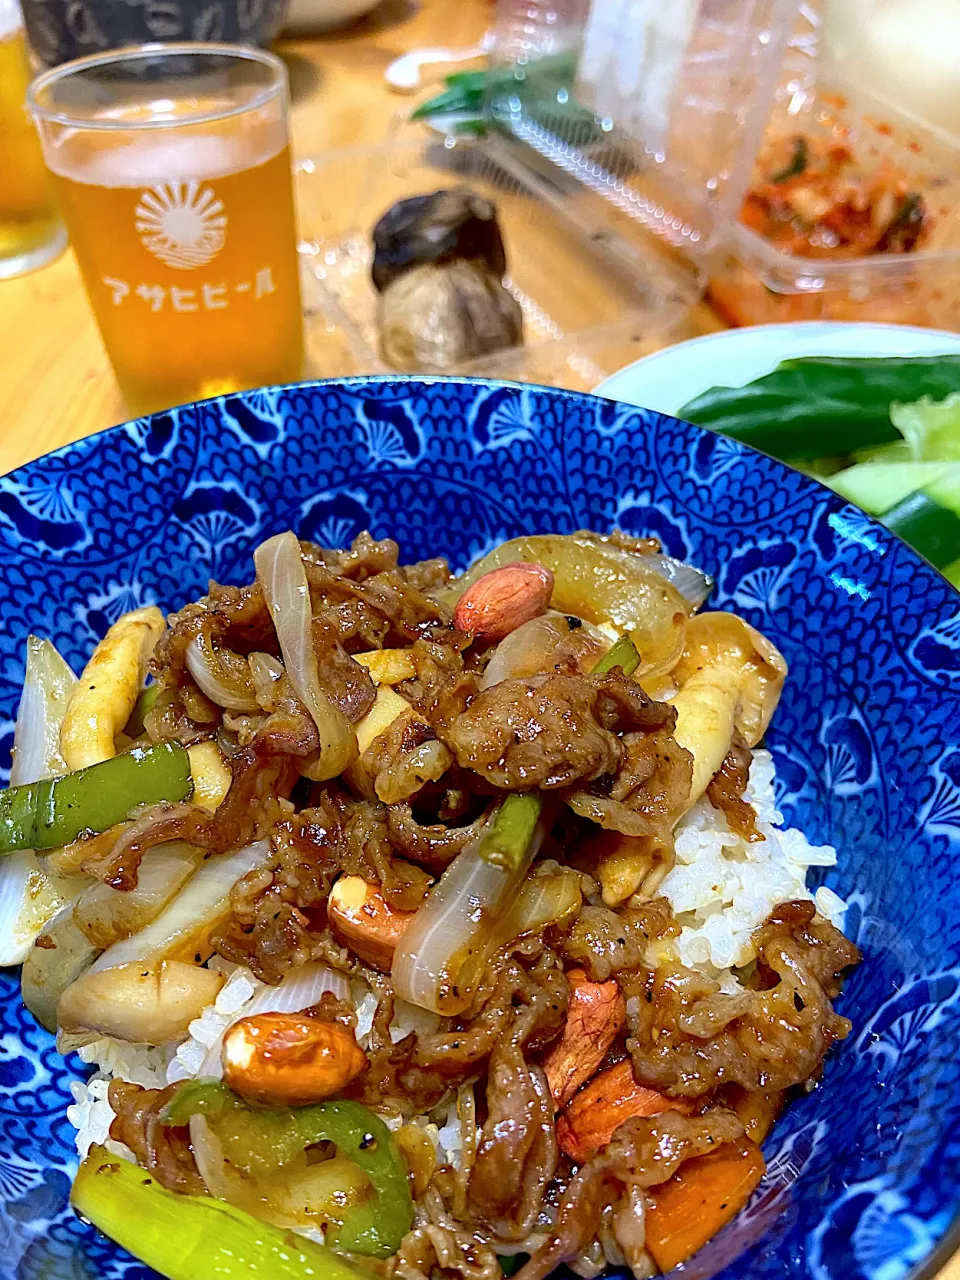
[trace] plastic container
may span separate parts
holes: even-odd
[[[518,155],[518,146],[506,137],[477,141],[437,137],[415,127],[384,146],[331,153],[299,164],[296,176],[301,239],[308,364],[316,376],[389,371],[380,353],[377,317],[378,295],[371,281],[372,228],[395,201],[463,183],[495,203],[507,254],[506,285],[522,307],[524,323],[523,345],[442,372],[480,374],[588,390],[622,365],[664,344],[668,334],[675,334],[701,293],[702,281],[670,260],[653,241],[643,255],[609,228],[612,212],[606,202],[560,173],[539,174]]]
[[[777,89],[754,174],[770,139],[791,135],[847,146],[865,175],[888,173],[923,200],[930,228],[922,247],[906,253],[879,253],[836,259],[785,252],[741,221],[738,208],[732,211],[724,240],[727,251],[710,272],[709,299],[732,324],[817,320],[876,321],[919,325],[960,331],[960,142],[870,96],[863,85],[845,81],[842,62],[823,58],[815,13],[803,8]]]
[[[601,196],[619,215],[610,228],[641,252],[649,234],[709,276],[709,297],[732,324],[828,318],[886,320],[960,330],[960,145],[957,140],[872,100],[862,87],[843,83],[843,59],[822,57],[817,0],[612,0],[594,0],[564,82],[562,56],[550,53],[543,34],[551,11],[565,6],[503,1],[496,55],[503,74],[488,106],[496,128],[524,145],[535,164],[571,177],[582,189]],[[933,226],[920,248],[908,253],[864,254],[842,260],[787,252],[741,222],[741,207],[770,139],[785,133],[845,139],[863,170],[883,165],[923,198]]]

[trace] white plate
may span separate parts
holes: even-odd
[[[715,386],[742,386],[772,371],[782,360],[802,356],[839,356],[858,357],[939,355],[960,352],[960,334],[918,327],[848,322],[808,322],[802,323],[765,325],[722,331],[665,348],[619,370],[594,389],[598,395],[672,415],[699,394]]]

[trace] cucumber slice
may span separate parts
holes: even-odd
[[[894,463],[877,461],[860,463],[832,476],[824,481],[840,495],[871,514],[880,515],[904,500],[912,493],[938,479],[942,473],[951,471],[951,464],[932,462],[910,462]],[[960,471],[954,463],[953,469]]]
[[[949,471],[917,491],[910,494],[881,515],[882,522],[892,531],[900,536],[937,568],[952,566],[960,557],[960,467],[952,466]]]

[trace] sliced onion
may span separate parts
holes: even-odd
[[[254,557],[257,572],[276,630],[287,674],[296,692],[316,723],[320,741],[320,769],[311,772],[311,777],[319,781],[335,777],[344,771],[358,755],[357,735],[341,710],[326,696],[320,685],[313,641],[310,594],[298,539],[292,532],[286,532],[268,540],[257,548]]]
[[[260,709],[258,701],[251,691],[236,680],[230,680],[226,671],[209,639],[201,633],[192,639],[186,650],[186,664],[191,676],[204,694],[214,703],[231,711],[244,712],[254,712]]]
[[[189,1119],[189,1140],[197,1165],[197,1169],[212,1197],[235,1205],[239,1208],[250,1208],[255,1195],[251,1192],[243,1194],[243,1185],[237,1176],[229,1171],[220,1142],[206,1116],[192,1115]]]
[[[231,1203],[251,1200],[254,1196],[243,1197],[237,1184],[239,1180],[228,1172],[221,1145],[206,1117],[201,1114],[193,1114],[189,1121],[190,1143],[200,1175],[209,1192],[214,1198]]]
[[[153,960],[206,958],[210,953],[209,934],[229,911],[230,893],[235,883],[250,871],[262,865],[270,856],[270,842],[260,841],[233,853],[209,857],[185,886],[149,925],[127,938],[114,944],[100,956],[93,967],[95,972],[115,966],[149,958]]]
[[[25,961],[21,976],[21,994],[25,1005],[41,1025],[51,1032],[56,1030],[56,1009],[62,992],[90,968],[98,952],[74,923],[72,904],[67,903],[46,926],[45,933],[53,943],[53,947],[31,947]]]
[[[78,683],[75,675],[50,641],[31,635],[27,639],[26,672],[15,729],[10,781],[12,787],[31,783],[68,772],[59,749],[60,728],[71,690]],[[43,869],[32,851],[24,850],[0,859],[0,966],[21,965],[47,922],[89,882],[86,878],[62,878]]]
[[[62,877],[44,869],[33,850],[21,850],[0,859],[0,967],[22,964],[31,950],[36,939],[61,908],[72,901],[90,882],[88,877]]]
[[[223,1033],[210,1045],[197,1073],[199,1077],[221,1078],[222,1074],[221,1052],[223,1035],[239,1019],[266,1013],[295,1013],[317,1004],[325,992],[331,992],[338,1000],[350,1000],[350,984],[346,976],[319,963],[305,965],[291,972],[279,984],[272,986],[263,984],[224,1029]]]
[[[643,558],[664,577],[688,602],[693,610],[697,610],[705,603],[712,591],[715,581],[713,577],[696,567],[673,557],[660,553],[650,553]]]
[[[485,669],[480,682],[481,691],[509,678],[522,678],[549,671],[556,661],[556,654],[561,645],[569,646],[573,644],[577,656],[584,655],[583,669],[588,669],[599,659],[609,646],[606,638],[601,638],[590,624],[572,630],[566,616],[557,612],[551,612],[523,624],[507,636],[498,644]]]
[[[404,932],[393,959],[392,974],[396,994],[413,1005],[446,1016],[462,1012],[468,1005],[484,963],[496,948],[499,928],[546,835],[556,812],[552,805],[545,803],[526,854],[514,870],[505,870],[482,859],[478,853],[486,828],[453,859]]]
[[[528,876],[506,914],[498,931],[498,945],[505,945],[513,939],[529,933],[534,933],[550,925],[562,925],[583,905],[579,873],[571,869],[564,869],[552,874]]]
[[[67,769],[59,750],[60,729],[70,693],[78,679],[50,641],[30,635],[27,640],[26,672],[14,735],[13,757],[10,775],[10,786],[17,786],[66,773]]]
[[[25,959],[22,981],[24,1001],[38,1019],[52,1029],[59,995],[92,965],[103,948],[149,926],[160,914],[202,862],[203,854],[180,840],[150,849],[144,857],[137,885],[130,891],[123,892],[84,880],[84,890],[75,903],[70,901],[44,929],[54,947],[31,947]]]
[[[262,652],[252,652],[249,658],[250,670],[259,706],[265,710],[270,711],[274,709],[274,685],[284,674],[283,664],[273,656]]]
[[[457,979],[458,986],[464,985],[472,992],[480,983],[483,968],[494,953],[521,936],[536,933],[550,925],[563,923],[571,919],[583,904],[579,873],[567,868],[554,874],[528,877],[520,887],[502,918],[483,947],[471,952],[469,959],[464,962]]]
[[[144,928],[175,896],[205,860],[202,851],[184,841],[171,841],[148,850],[141,861],[136,888],[129,891],[119,891],[105,884],[97,883],[86,889],[74,906],[74,921],[95,947],[102,950]]]

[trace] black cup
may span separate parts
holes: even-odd
[[[21,0],[28,39],[38,59],[47,66],[133,44],[184,41],[206,41],[266,45],[279,33],[289,0]]]

